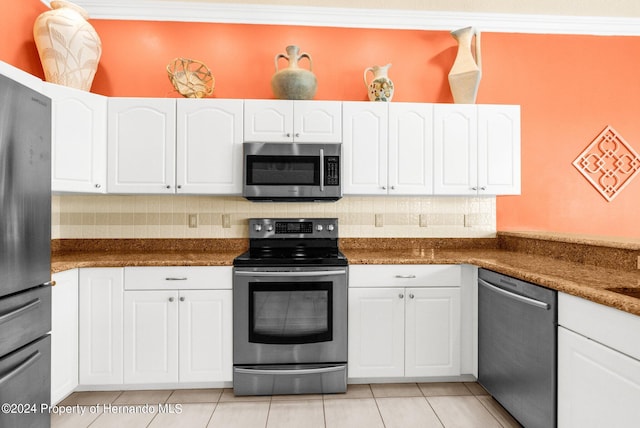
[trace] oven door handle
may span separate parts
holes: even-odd
[[[347,273],[343,268],[342,270],[322,271],[304,271],[300,272],[284,271],[266,271],[262,272],[248,271],[236,271],[235,275],[239,276],[262,277],[277,277],[275,276],[284,277],[311,277],[326,276],[343,275]]]
[[[309,369],[256,369],[234,368],[234,371],[238,373],[246,374],[273,375],[297,375],[318,374],[334,372],[341,371],[345,369],[346,365],[340,365],[338,366],[332,366]]]

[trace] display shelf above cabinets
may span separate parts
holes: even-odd
[[[520,107],[513,105],[494,105],[436,104],[434,108],[434,161],[433,166],[435,195],[503,195],[520,193]]]
[[[43,83],[43,92],[52,99],[52,192],[106,193],[107,145],[107,97],[51,83]]]
[[[242,181],[242,134],[243,100],[122,98],[110,98],[109,103],[108,166],[108,193],[156,194],[240,194]]]
[[[432,122],[433,105],[418,103],[391,103],[345,102],[343,108],[343,116],[344,193],[354,195],[423,195],[432,194],[432,142],[433,137]]]
[[[336,101],[278,100],[245,100],[244,109],[244,140],[250,142],[287,142],[310,143],[333,143],[342,141],[342,102]]]

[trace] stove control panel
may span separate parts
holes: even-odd
[[[265,218],[257,219],[249,219],[249,234],[251,239],[282,238],[338,238],[338,218],[319,218],[305,219],[283,218]]]

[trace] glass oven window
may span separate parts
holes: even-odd
[[[251,155],[247,157],[247,174],[246,181],[248,185],[319,185],[320,168],[318,156],[262,156]]]
[[[331,341],[333,337],[332,306],[333,295],[332,290],[333,282],[299,282],[293,283],[259,282],[249,284],[249,341],[255,343],[278,344],[299,344]]]

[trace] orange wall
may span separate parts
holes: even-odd
[[[635,180],[612,202],[606,202],[572,166],[573,160],[606,125],[612,125],[636,150],[640,152],[640,123],[638,119],[640,94],[640,37],[611,37],[484,33],[482,39],[484,69],[478,97],[478,103],[506,103],[522,105],[522,196],[497,197],[498,230],[525,229],[640,237],[640,176]],[[452,102],[446,76],[455,56],[455,42],[446,32],[325,28],[288,26],[142,22],[94,20],[93,24],[102,38],[104,52],[92,90],[107,96],[178,97],[167,79],[165,67],[173,57],[181,56],[199,59],[210,67],[216,79],[215,98],[272,98],[269,81],[274,71],[273,58],[289,44],[296,44],[311,55],[319,83],[316,99],[366,100],[366,91],[362,79],[363,69],[368,66],[392,63],[390,75],[396,86],[394,101]],[[0,21],[0,59],[39,76],[43,75],[32,40],[31,27],[34,19],[44,8],[38,0],[15,2],[2,1],[4,9]]]

